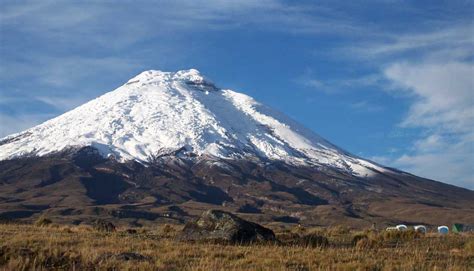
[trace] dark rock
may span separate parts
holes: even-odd
[[[266,228],[258,224],[244,220],[231,213],[219,210],[209,210],[204,212],[199,219],[186,225],[183,230],[181,238],[182,240],[205,241],[224,242],[225,243],[240,244],[257,242],[276,241],[275,235],[272,230]]]
[[[94,221],[93,226],[94,229],[101,232],[114,232],[116,229],[115,225],[113,223],[98,219]]]

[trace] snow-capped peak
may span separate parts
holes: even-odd
[[[213,90],[218,90],[213,83],[202,75],[198,70],[194,69],[187,70],[182,70],[175,72],[165,72],[157,70],[151,70],[145,71],[136,76],[129,80],[126,84],[137,84],[141,86],[145,85],[156,84],[161,84],[167,82],[174,81],[186,84],[186,85],[206,91]]]
[[[149,70],[142,72],[136,76],[130,79],[128,82],[134,82],[139,81],[143,83],[148,82],[153,82],[165,80],[172,80],[170,79],[177,80],[186,81],[198,83],[205,81],[207,81],[201,74],[198,70],[194,69],[187,70],[182,70],[175,72],[165,72],[158,70]]]
[[[294,164],[314,166],[328,166],[353,173],[360,176],[367,176],[385,169],[371,162],[352,156],[285,116],[257,102],[249,96],[230,90],[220,89],[194,69],[172,72],[165,72],[154,70],[145,71],[134,77],[122,86],[64,114],[25,131],[0,140],[0,161],[31,154],[41,156],[74,147],[93,146],[106,157],[112,156],[120,160],[135,160],[143,162],[151,155],[182,150],[195,156],[205,155],[225,159],[246,159],[279,160]]]
[[[194,69],[189,69],[191,70],[182,70],[175,73],[174,78],[184,80],[189,82],[193,82],[197,84],[202,83],[209,80],[207,80],[205,79],[198,70]]]

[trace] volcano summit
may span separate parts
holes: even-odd
[[[79,223],[97,216],[105,216],[129,223],[144,224],[157,220],[183,221],[207,208],[216,206],[261,220],[320,225],[339,223],[362,225],[397,222],[430,224],[456,222],[474,223],[474,192],[468,190],[421,178],[359,158],[339,148],[280,113],[257,102],[249,96],[230,90],[218,88],[195,69],[175,72],[146,71],[131,79],[122,86],[64,114],[25,131],[0,139],[0,216],[7,218],[33,219],[43,213],[58,220]]]
[[[58,117],[26,131],[6,138],[2,140],[0,159],[35,155],[42,156],[67,149],[71,147],[91,146],[98,149],[104,157],[113,157],[121,161],[134,160],[145,163],[150,155],[161,154],[178,151],[199,156],[206,155],[217,158],[228,159],[249,159],[263,161],[277,160],[296,165],[328,166],[360,176],[367,176],[386,169],[346,153],[310,131],[279,113],[267,108],[246,95],[229,90],[222,90],[217,88],[196,70],[187,70],[174,73],[155,71],[146,71],[128,81],[125,85]]]

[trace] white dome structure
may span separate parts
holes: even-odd
[[[440,226],[436,229],[438,229],[438,233],[442,234],[443,235],[448,234],[449,232],[449,228],[450,227],[446,226],[442,225],[444,226]]]
[[[426,226],[422,225],[417,225],[413,227],[416,232],[425,233],[427,232],[427,230]]]
[[[401,231],[405,231],[409,229],[408,228],[406,225],[402,224],[396,226],[397,230]]]

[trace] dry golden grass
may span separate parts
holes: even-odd
[[[241,246],[179,242],[174,239],[180,227],[165,225],[152,229],[138,228],[136,233],[127,233],[124,228],[112,233],[98,232],[87,226],[69,226],[49,224],[42,226],[32,225],[4,224],[0,227],[0,270],[49,270],[54,269],[81,270],[86,269],[117,270],[474,270],[474,235],[460,234],[444,236],[434,234],[420,235],[409,233],[399,235],[395,234],[364,232],[357,233],[338,229],[296,229],[281,233],[282,237],[295,232],[319,234],[328,238],[329,246],[319,247],[289,246],[274,244]],[[354,242],[354,235],[360,236]]]

